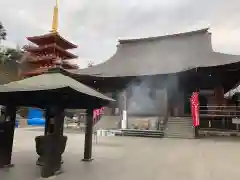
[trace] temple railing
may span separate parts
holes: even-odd
[[[234,130],[238,130],[238,118],[239,120],[239,125],[240,123],[240,107],[234,106],[200,106],[199,114],[200,118],[200,128],[208,128],[217,129]]]
[[[240,107],[232,106],[200,106],[200,111],[199,109],[200,117],[233,117],[240,116]]]
[[[49,54],[37,55],[31,54],[31,58],[32,57],[29,61],[30,62],[38,62],[42,60],[50,60],[58,58],[55,54]]]

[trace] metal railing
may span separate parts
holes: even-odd
[[[236,117],[240,116],[240,107],[234,106],[200,106],[199,111],[200,117]]]
[[[200,128],[209,128],[218,129],[233,130],[237,130],[240,128],[239,127],[238,123],[234,123],[233,120],[239,118],[240,118],[240,107],[236,106],[229,106],[225,105],[227,106],[200,106],[199,110],[200,122]]]

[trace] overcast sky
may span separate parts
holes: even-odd
[[[155,36],[179,32],[189,31],[207,27],[211,27],[211,32],[213,32],[213,45],[215,50],[228,53],[240,54],[240,0],[59,0],[60,2],[60,32],[63,36],[77,44],[79,47],[75,52],[79,55],[78,64],[82,67],[86,66],[88,61],[92,61],[96,64],[104,61],[114,54],[116,50],[117,39],[122,38],[133,38]],[[41,35],[49,31],[51,27],[52,13],[55,0],[0,0],[0,18],[8,32],[8,40],[17,44],[22,45],[26,43],[25,36]]]

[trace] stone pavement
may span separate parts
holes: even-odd
[[[98,144],[94,144],[93,155],[95,160],[90,163],[82,162],[81,159],[83,156],[84,134],[68,134],[69,139],[66,151],[64,155],[64,173],[51,179],[62,180],[77,180],[81,179],[86,180],[172,180],[224,180],[228,179],[235,180],[239,180],[240,176],[240,139],[234,139],[226,138],[193,140],[171,139],[157,139],[145,138],[123,137],[101,137]],[[13,157],[14,168],[7,170],[0,170],[0,180],[30,180],[41,179],[39,169],[35,164],[37,157],[35,149],[34,137],[43,133],[39,131],[32,131],[21,129],[17,129],[15,135],[15,141]]]

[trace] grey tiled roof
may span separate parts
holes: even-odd
[[[140,39],[124,40],[120,40],[117,51],[110,59],[103,63],[89,68],[84,69],[70,70],[71,73],[79,75],[86,75],[104,77],[113,77],[136,76],[166,74],[175,73],[201,67],[207,67],[216,66],[239,62],[240,60],[240,56],[236,55],[232,55],[215,52],[213,51],[211,41],[211,33],[208,32],[208,29],[203,29],[201,30],[158,37],[153,37]]]

